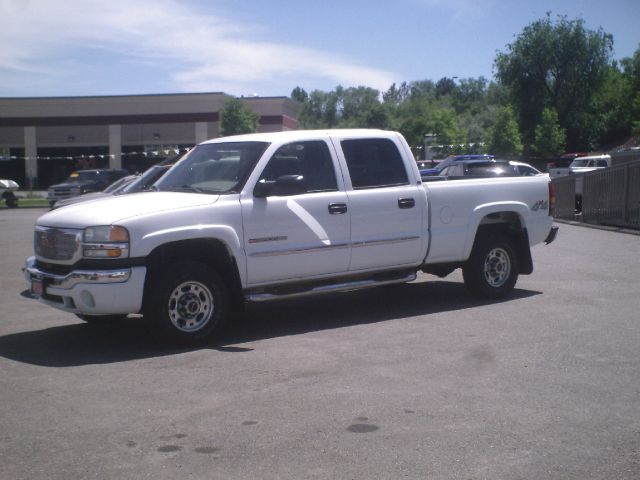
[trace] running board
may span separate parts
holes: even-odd
[[[274,300],[297,298],[327,293],[345,292],[394,284],[406,283],[415,280],[418,276],[413,272],[402,276],[377,280],[373,279],[357,280],[348,282],[318,285],[305,290],[287,291],[284,289],[279,293],[275,288],[272,292],[267,291],[245,294],[245,300],[251,302],[264,302]]]

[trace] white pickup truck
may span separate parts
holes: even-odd
[[[588,172],[609,167],[611,166],[611,155],[592,155],[590,156],[584,156],[575,158],[569,166],[564,168],[549,168],[549,177],[554,178]]]
[[[461,266],[465,283],[471,293],[484,298],[504,297],[513,289],[519,274],[530,274],[533,269],[530,246],[554,240],[558,228],[552,226],[553,190],[548,177],[508,177],[423,183],[407,142],[399,133],[377,130],[284,131],[220,138],[199,144],[155,184],[154,191],[80,203],[49,212],[38,219],[34,233],[35,255],[27,260],[24,272],[32,296],[53,307],[72,313],[91,323],[141,313],[159,332],[176,341],[190,343],[215,336],[234,310],[242,308],[247,301],[261,301],[413,281],[418,271],[444,276]]]

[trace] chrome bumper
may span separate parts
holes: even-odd
[[[28,289],[28,296],[55,308],[69,312],[96,315],[138,313],[141,308],[146,272],[146,267],[142,266],[127,268],[118,268],[111,270],[76,270],[64,275],[58,275],[40,270],[35,264],[35,257],[31,257],[26,261],[26,265],[23,270]]]
[[[67,290],[71,289],[78,284],[98,284],[121,283],[128,281],[131,275],[131,268],[111,270],[77,270],[65,275],[57,275],[42,271],[35,267],[35,257],[29,257],[23,270],[25,274],[25,279],[30,283],[33,279],[46,280],[48,284],[58,289]]]

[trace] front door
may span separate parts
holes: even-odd
[[[299,194],[261,198],[249,196],[241,200],[244,230],[244,246],[247,257],[247,276],[249,285],[265,284],[315,276],[344,273],[348,270],[350,251],[350,213],[347,207],[347,194],[339,188],[334,159],[325,140],[295,142],[280,147],[271,158],[260,176],[260,181],[271,182],[284,175],[300,175],[304,177],[305,191]]]

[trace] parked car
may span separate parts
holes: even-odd
[[[447,166],[440,171],[439,177],[451,180],[458,179],[485,178],[488,177],[519,176],[517,169],[506,160],[484,159],[468,159],[466,160],[460,160]],[[430,175],[425,175],[423,179],[429,180]]]
[[[85,193],[101,191],[117,180],[129,174],[128,170],[116,169],[91,169],[74,171],[63,183],[50,186],[48,190],[47,199],[52,207],[59,200],[77,196]]]
[[[528,176],[547,175],[534,167],[524,162],[510,161],[509,163],[514,166],[519,176]]]
[[[611,166],[611,155],[589,155],[575,158],[568,167],[562,168],[553,168],[549,170],[550,177],[555,178],[580,173],[584,173],[595,170],[605,168]]]
[[[553,169],[568,168],[572,161],[579,157],[583,157],[588,155],[588,153],[582,152],[574,152],[570,153],[566,153],[551,162],[547,163],[546,171],[550,173],[552,168]]]
[[[89,200],[95,200],[109,196],[134,193],[147,190],[183,156],[178,154],[150,167],[141,174],[131,175],[122,178],[118,180],[101,192],[97,192],[89,193],[55,202],[53,209]]]
[[[571,164],[569,168],[570,170],[570,174],[582,173],[605,168],[611,166],[611,155],[594,155],[592,156],[587,156],[575,159]]]
[[[54,203],[51,208],[55,209],[74,204],[91,200],[94,200],[106,197],[120,193],[123,189],[140,177],[139,173],[134,175],[129,175],[114,182],[102,191],[86,193],[80,195],[59,200]]]
[[[424,169],[419,169],[421,176],[435,176],[440,175],[440,173],[443,169],[456,162],[466,160],[484,160],[495,159],[494,155],[482,154],[467,154],[465,155],[456,155],[450,156],[441,161],[439,164],[432,168]]]

